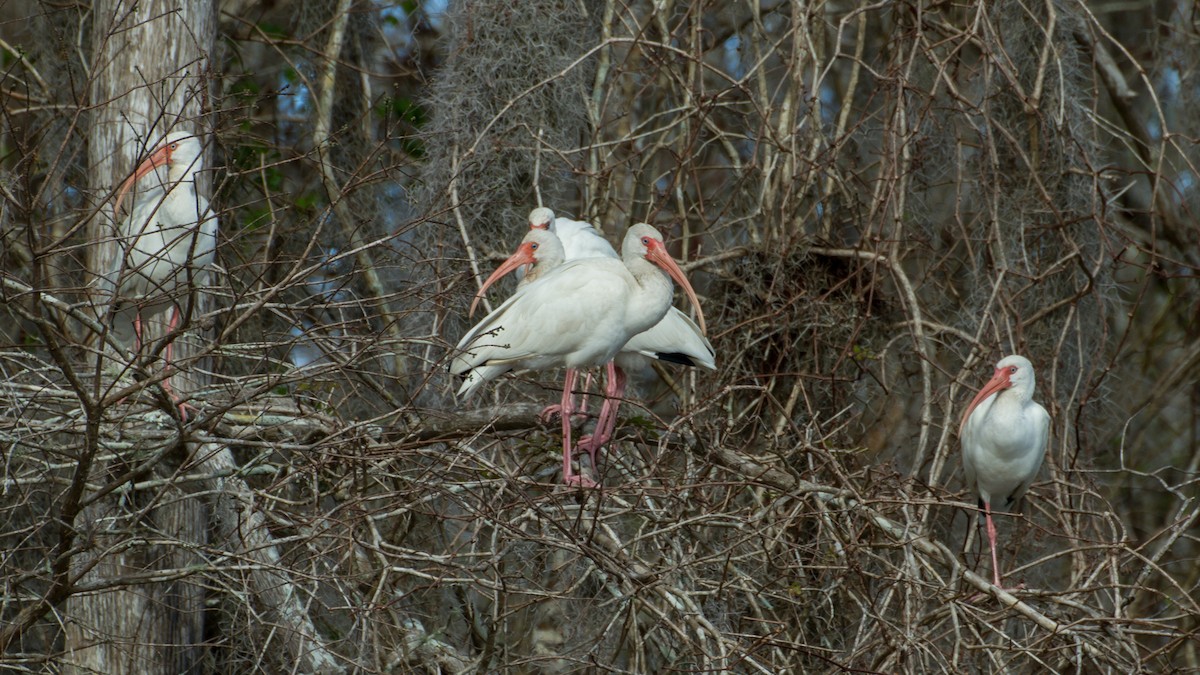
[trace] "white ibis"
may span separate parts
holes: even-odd
[[[171,315],[168,325],[168,337],[178,328],[181,312],[176,298],[179,293],[188,288],[198,274],[212,263],[216,245],[217,219],[205,198],[198,193],[195,183],[196,174],[203,169],[201,142],[194,134],[174,131],[166,137],[121,185],[114,202],[114,213],[119,220],[125,195],[142,179],[153,172],[158,181],[136,197],[128,218],[120,221],[119,238],[121,257],[117,262],[117,296],[135,306],[133,324],[139,349],[143,338],[142,311],[170,303]],[[172,346],[169,342],[165,348],[166,363],[171,364]],[[167,379],[163,387],[175,398]],[[186,418],[184,406],[180,404],[181,414]]]
[[[610,439],[615,424],[617,408],[626,386],[626,372],[645,368],[647,358],[712,370],[716,369],[714,349],[701,330],[686,314],[672,306],[663,319],[648,330],[634,336],[620,352],[614,364],[606,367],[607,383],[604,402],[593,435],[582,437],[579,446],[589,452],[594,466],[597,450]],[[562,243],[566,260],[600,257],[616,258],[617,254],[607,240],[589,223],[555,216],[550,208],[540,207],[532,210],[528,218],[529,228],[553,231]]]
[[[552,269],[563,263],[563,248],[558,238],[551,232],[543,230],[531,230],[522,241],[515,253],[497,268],[483,284],[473,300],[469,310],[469,316],[473,315],[478,303],[489,286],[513,270],[527,269],[513,297],[520,295],[523,289]],[[467,398],[484,384],[514,369],[504,363],[495,365],[479,365],[472,368],[458,394]],[[558,407],[554,407],[550,412],[558,411]]]
[[[716,369],[714,350],[697,325],[683,312],[672,306],[661,321],[649,329],[635,336],[624,346],[613,364],[606,364],[607,383],[604,402],[593,434],[580,439],[579,446],[588,452],[595,467],[598,449],[610,439],[616,420],[616,412],[626,387],[626,371],[644,369],[648,358],[712,370]],[[566,260],[594,258],[618,258],[615,249],[587,222],[556,218],[552,209],[540,207],[531,211],[528,220],[532,232],[549,232],[557,237]],[[520,250],[482,285],[473,302],[471,311],[490,285],[512,270],[520,271],[534,262],[533,253],[522,255]],[[543,273],[557,264],[559,248],[555,247],[553,255],[542,250],[531,274]],[[550,406],[543,413],[544,418],[561,411],[560,406]],[[528,281],[527,277],[520,282],[518,289]],[[532,243],[528,236],[523,244]]]
[[[449,372],[466,377],[458,394],[468,398],[481,384],[507,370],[563,367],[567,368],[561,407],[563,434],[563,471],[565,483],[587,486],[596,485],[590,479],[574,473],[571,466],[570,417],[572,410],[572,393],[579,368],[607,364],[632,337],[660,321],[670,307],[673,293],[671,278],[681,286],[697,309],[701,330],[704,324],[693,288],[665,248],[661,234],[648,224],[631,226],[623,242],[623,259],[596,258],[568,261],[548,271],[516,293],[476,325],[460,341]],[[525,263],[512,258],[506,264],[510,270]]]
[[[632,354],[683,365],[715,370],[715,352],[699,327],[684,313],[673,306],[658,324],[632,338],[621,352],[623,358]],[[532,210],[528,218],[531,230],[548,230],[556,235],[560,242],[566,261],[590,258],[618,258],[617,253],[604,237],[589,223],[556,217],[550,208],[540,207]],[[480,296],[489,285],[500,277],[495,275],[481,287]]]
[[[478,303],[491,285],[509,273],[515,271],[520,277],[517,288],[517,293],[550,270],[564,262],[564,252],[561,242],[554,232],[544,229],[531,229],[523,239],[517,250],[486,279],[473,299],[468,312],[469,317],[473,315]],[[473,376],[483,379],[480,383],[492,380],[509,371],[507,367],[483,367],[473,370]],[[545,407],[540,417],[547,422],[554,414],[562,414],[561,405],[557,404]],[[586,409],[586,390],[581,403],[581,409]],[[590,384],[590,374],[584,386],[585,391]]]
[[[993,377],[982,388],[965,411],[960,426],[964,471],[967,485],[974,491],[984,512],[993,565],[994,584],[1000,588],[1001,580],[996,553],[996,531],[992,518],[992,506],[1007,510],[1024,495],[1040,469],[1048,439],[1050,418],[1043,406],[1032,400],[1035,387],[1035,376],[1031,361],[1019,355],[1009,355],[996,364]]]

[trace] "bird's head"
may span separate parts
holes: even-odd
[[[182,179],[184,174],[197,171],[200,167],[201,144],[199,139],[191,132],[172,132],[165,137],[121,185],[114,203],[114,212],[119,215],[122,202],[127,192],[143,177],[161,167],[167,167],[165,182],[176,182]]]
[[[697,322],[702,334],[706,333],[705,321],[695,291],[682,271],[666,249],[662,235],[657,229],[646,223],[640,223],[631,227],[627,233],[622,248],[624,259],[643,258],[664,270],[684,290],[696,311]]]
[[[553,268],[562,263],[564,258],[564,250],[560,241],[554,233],[541,229],[532,229],[525,236],[515,252],[498,267],[481,286],[473,300],[469,310],[469,316],[473,315],[474,310],[488,288],[494,283],[509,273],[521,267],[532,266],[535,271],[545,268]],[[527,278],[533,272],[527,270]]]
[[[1035,378],[1031,362],[1025,357],[1018,355],[1009,355],[996,363],[992,378],[983,386],[964,412],[960,426],[960,436],[967,421],[978,405],[992,395],[1008,389],[1016,388],[1022,392],[1028,392],[1031,396],[1034,386]]]
[[[555,220],[555,214],[551,209],[544,207],[539,207],[532,210],[529,215],[528,220],[529,227],[533,229],[548,230]]]

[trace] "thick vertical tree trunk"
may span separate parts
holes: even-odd
[[[97,563],[81,581],[86,585],[117,582],[123,575],[138,574],[139,581],[72,598],[67,602],[66,671],[126,673],[180,673],[198,670],[203,639],[203,590],[189,578],[166,581],[145,581],[153,570],[184,569],[199,562],[193,551],[206,543],[208,517],[203,500],[172,486],[153,493],[105,497],[87,508],[80,520],[93,528],[89,550],[77,558],[75,568]],[[146,150],[170,130],[207,131],[201,116],[209,100],[206,75],[217,26],[215,4],[204,1],[151,0],[135,3],[100,0],[93,7],[91,100],[94,110],[89,131],[89,161],[92,193],[98,201],[108,200]],[[89,270],[98,280],[92,287],[103,288],[115,267],[119,252],[110,202],[90,224]],[[163,337],[165,316],[150,316],[144,341],[148,346]],[[184,396],[201,382],[193,372],[171,377],[174,388]],[[123,457],[112,463],[96,463],[93,475],[102,478],[135,460]],[[180,339],[174,346],[176,362],[187,363],[192,341]],[[189,449],[158,464],[157,471],[189,461]],[[196,188],[208,193],[211,182],[205,178]],[[153,372],[162,367],[161,361],[146,368]],[[102,315],[113,307],[101,306]]]

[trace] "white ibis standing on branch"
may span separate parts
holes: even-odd
[[[497,268],[483,284],[473,300],[469,310],[469,316],[473,315],[478,303],[489,286],[507,274],[515,270],[526,269],[525,274],[518,286],[518,290],[512,297],[517,297],[532,283],[563,263],[563,248],[558,238],[551,232],[543,230],[531,230],[522,241],[515,253]],[[468,398],[484,384],[514,369],[506,364],[474,366],[466,376],[466,380],[460,388],[458,394]]]
[[[593,435],[581,438],[579,446],[588,452],[595,467],[596,453],[610,438],[615,425],[617,409],[625,390],[627,371],[645,368],[647,358],[711,370],[716,370],[714,349],[701,330],[686,314],[672,306],[663,319],[649,329],[633,337],[621,351],[613,364],[606,364],[606,381],[605,398]],[[561,240],[566,261],[597,257],[617,258],[617,253],[603,236],[589,223],[555,216],[550,208],[540,207],[532,210],[528,218],[529,228],[547,230],[555,233]]]
[[[133,325],[139,349],[143,339],[143,313],[170,308],[171,313],[167,328],[169,339],[180,323],[179,295],[186,292],[213,261],[216,246],[217,220],[207,201],[196,189],[195,176],[203,167],[201,142],[194,134],[174,131],[164,139],[121,185],[115,199],[114,213],[119,220],[120,257],[115,277],[117,298],[133,306]],[[128,218],[121,220],[121,206],[130,190],[151,173],[157,179],[136,194]],[[170,341],[165,348],[166,363],[171,364],[172,346]],[[164,388],[174,398],[168,379],[163,381]],[[180,404],[181,413],[186,418],[185,408]]]
[[[572,412],[572,393],[579,368],[607,364],[633,336],[658,323],[670,308],[673,294],[672,278],[682,287],[697,310],[701,330],[704,325],[694,290],[665,248],[661,234],[647,223],[632,226],[624,239],[622,260],[591,258],[565,262],[521,289],[471,329],[456,346],[459,353],[453,360],[449,372],[466,378],[458,393],[467,398],[486,380],[498,375],[497,370],[567,368],[561,410],[563,433],[563,471],[565,483],[594,487],[595,482],[574,472],[571,465],[570,416]],[[514,257],[504,264],[510,269],[526,263]]]
[[[996,549],[996,531],[992,517],[992,507],[1008,510],[1024,495],[1040,469],[1048,439],[1050,418],[1043,406],[1032,400],[1035,387],[1035,376],[1031,361],[1019,355],[1009,355],[996,364],[993,376],[975,397],[965,411],[959,428],[966,485],[973,490],[984,513],[992,560],[994,584],[1000,588],[1001,582]]]

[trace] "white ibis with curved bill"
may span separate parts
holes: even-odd
[[[159,180],[136,196],[129,217],[120,221],[118,237],[121,254],[115,275],[117,297],[134,305],[133,325],[139,349],[143,338],[142,313],[168,304],[172,314],[168,324],[168,337],[178,328],[181,314],[177,296],[192,286],[201,272],[205,271],[214,259],[218,222],[207,201],[196,189],[195,175],[203,169],[201,141],[192,133],[172,132],[164,139],[121,185],[114,202],[114,214],[121,219],[121,206],[130,190],[147,175],[153,173]],[[172,344],[168,342],[164,354],[167,364],[171,364]],[[169,378],[163,381],[164,388],[178,402],[170,387]],[[186,420],[185,404],[179,403],[181,413]]]
[[[565,483],[594,487],[595,482],[574,472],[571,466],[570,417],[572,410],[572,393],[579,368],[608,364],[631,337],[658,323],[670,308],[673,294],[672,279],[679,283],[697,310],[701,330],[704,325],[696,295],[682,271],[666,251],[661,234],[647,223],[632,226],[624,239],[622,260],[591,258],[565,262],[520,290],[477,324],[460,341],[449,372],[466,377],[458,393],[466,398],[500,370],[567,368],[561,407],[563,430],[563,471]],[[510,258],[509,269],[526,264]]]
[[[514,272],[520,277],[517,287],[517,293],[541,276],[564,262],[564,252],[561,242],[554,232],[544,229],[531,229],[513,254],[492,273],[483,283],[473,299],[467,315],[472,317],[479,302],[491,285],[508,274]],[[474,372],[485,382],[496,378],[509,371],[508,367],[480,367]],[[561,414],[561,405],[555,404],[545,407],[541,414],[542,421],[547,421],[557,414]],[[586,409],[586,390],[579,409]],[[590,384],[590,374],[584,385],[585,391]]]
[[[1050,418],[1043,406],[1032,400],[1035,387],[1035,376],[1031,361],[1019,355],[1010,355],[997,362],[993,376],[978,393],[964,412],[959,432],[963,451],[962,457],[966,482],[976,495],[984,513],[992,560],[994,584],[1000,588],[1001,578],[997,558],[996,531],[992,517],[992,507],[1008,509],[1018,502],[1030,486],[1041,466],[1048,441]]]
[[[716,371],[715,351],[703,332],[684,312],[672,306],[661,321],[649,329],[631,338],[616,358],[614,364],[606,365],[606,380],[605,399],[593,434],[580,439],[579,446],[588,452],[595,467],[597,450],[611,439],[619,403],[624,394],[627,381],[625,372],[644,369],[647,358]],[[603,236],[589,223],[555,216],[554,211],[544,206],[532,210],[527,219],[531,230],[549,230],[559,236],[567,260],[597,257],[617,258],[617,253]]]

